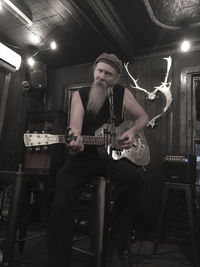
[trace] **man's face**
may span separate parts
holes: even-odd
[[[118,78],[118,72],[113,67],[108,64],[103,62],[99,62],[95,67],[94,72],[94,84],[96,84],[106,88],[115,84]]]

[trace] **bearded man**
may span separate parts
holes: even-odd
[[[118,84],[122,68],[122,62],[113,54],[102,53],[96,60],[94,64],[94,80],[91,88],[83,88],[73,94],[71,105],[70,120],[70,136],[76,136],[76,138],[72,138],[68,145],[69,151],[66,161],[57,176],[56,192],[49,229],[48,244],[48,267],[70,267],[73,235],[73,217],[80,195],[83,190],[85,184],[91,183],[95,176],[107,176],[109,166],[110,179],[113,186],[113,195],[114,205],[112,210],[111,231],[111,247],[121,255],[128,248],[130,233],[132,229],[135,218],[134,217],[140,195],[144,182],[138,172],[138,166],[137,166],[125,158],[118,160],[109,160],[105,155],[102,157],[95,146],[84,145],[82,135],[94,135],[96,130],[104,124],[109,122],[110,118],[110,102],[108,98],[108,88],[113,87],[113,101],[115,121],[115,126],[121,125],[123,118],[123,110],[125,109],[131,114],[134,119],[134,123],[132,127],[126,131],[119,137],[121,149],[128,149],[133,145],[134,139],[138,132],[144,128],[148,121],[148,116],[129,90]],[[126,266],[119,262],[115,262],[112,266]]]

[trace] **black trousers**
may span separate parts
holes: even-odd
[[[121,159],[116,161],[105,158],[102,159],[96,151],[89,150],[81,153],[77,156],[68,156],[64,165],[57,175],[56,192],[49,225],[48,236],[48,267],[70,267],[72,249],[73,229],[73,218],[80,195],[84,188],[84,185],[91,182],[94,176],[105,176],[109,174],[113,187],[113,196],[114,204],[112,212],[111,226],[111,241],[114,247],[121,249],[124,249],[127,244],[128,237],[133,226],[134,219],[134,215],[144,183],[143,179],[139,175],[137,166],[126,159]]]

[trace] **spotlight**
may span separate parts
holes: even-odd
[[[29,57],[27,61],[30,66],[33,66],[35,64],[35,60],[31,57]]]
[[[183,52],[187,52],[190,48],[190,42],[186,40],[184,40],[181,45],[181,51]]]
[[[51,49],[54,50],[57,48],[57,45],[55,41],[52,41],[50,45]]]

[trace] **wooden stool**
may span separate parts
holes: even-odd
[[[158,225],[158,236],[155,244],[154,245],[154,249],[156,249],[157,243],[161,241],[163,241],[166,228],[164,224],[166,217],[167,204],[169,200],[170,195],[169,192],[172,191],[181,191],[184,193],[186,204],[186,210],[188,219],[189,229],[189,233],[192,247],[194,263],[194,266],[199,266],[199,261],[198,257],[196,240],[195,235],[196,231],[195,214],[195,184],[188,184],[178,183],[168,182],[164,182],[163,193],[162,195],[161,206]],[[180,230],[176,229],[175,231],[177,232]]]

